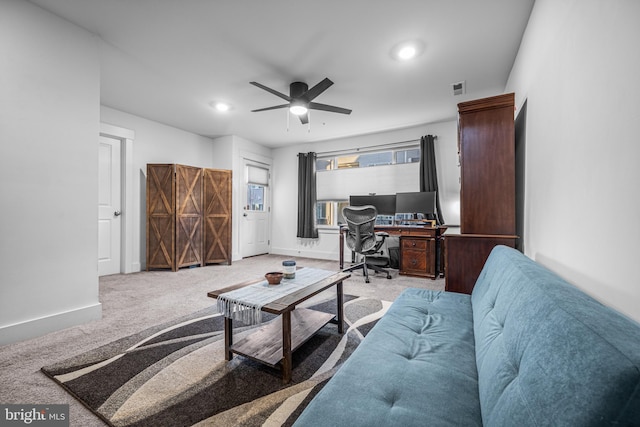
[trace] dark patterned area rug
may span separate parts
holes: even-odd
[[[336,325],[330,323],[294,353],[291,384],[283,385],[280,371],[236,355],[231,362],[224,361],[224,344],[223,319],[213,307],[119,340],[62,362],[41,368],[43,372],[59,384],[108,424],[114,426],[272,426],[291,425],[313,397],[354,350],[391,303],[375,299],[345,295],[345,335],[338,334]],[[311,308],[335,314],[335,299],[316,303]],[[253,329],[234,321],[234,340],[238,341]],[[273,320],[273,316],[265,314],[265,321]]]

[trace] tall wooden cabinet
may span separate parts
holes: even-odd
[[[491,250],[498,244],[514,247],[516,242],[515,162],[514,93],[465,102],[458,104],[459,142],[459,150],[461,169],[461,222],[459,232],[449,229],[445,235],[446,267],[446,290],[464,293],[470,293]]]
[[[175,271],[183,267],[223,262],[231,263],[231,172],[172,164],[147,164],[146,202],[147,206],[147,270],[169,268]]]

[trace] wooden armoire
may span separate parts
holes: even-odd
[[[146,193],[147,241],[147,270],[169,268],[174,271],[186,266],[202,266],[209,263],[231,263],[231,171],[200,168],[174,164],[148,164]]]
[[[446,290],[470,294],[489,254],[495,245],[504,245],[514,247],[516,242],[515,143],[514,112],[515,100],[514,93],[465,102],[458,104],[458,146],[461,170],[461,222],[459,232],[445,233]]]

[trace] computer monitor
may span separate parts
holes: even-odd
[[[357,196],[350,196],[350,206],[360,206],[371,205],[375,206],[378,214],[376,220],[376,225],[393,225],[395,212],[396,200],[396,195],[365,195],[361,196],[355,195]]]
[[[355,195],[350,197],[349,202],[351,206],[359,206],[372,205],[376,207],[378,215],[394,215],[396,211],[396,195]]]
[[[424,215],[426,219],[435,219],[436,201],[436,191],[431,192],[412,192],[396,193],[396,199],[395,214],[420,214]]]

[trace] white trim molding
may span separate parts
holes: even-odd
[[[121,162],[122,166],[121,170],[122,194],[122,218],[123,224],[121,232],[121,273],[130,273],[140,271],[140,263],[134,261],[134,253],[139,253],[139,242],[133,239],[134,216],[133,189],[134,178],[133,159],[133,142],[135,138],[135,131],[108,124],[100,123],[100,136],[104,136],[114,138],[120,140],[122,145],[121,149],[122,157]]]
[[[102,317],[102,306],[100,302],[92,305],[30,320],[10,325],[0,328],[0,346],[12,343],[42,336],[52,332],[75,326],[81,325],[94,320],[100,320]]]

